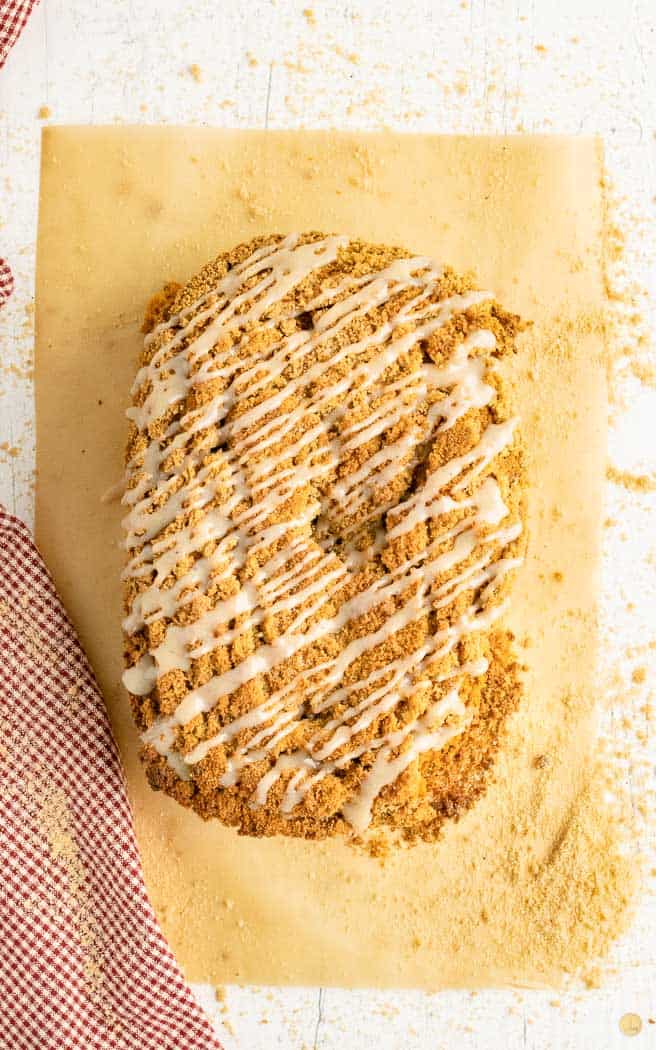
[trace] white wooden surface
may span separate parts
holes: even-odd
[[[653,197],[656,193],[656,11],[651,0],[440,0],[381,0],[364,3],[209,0],[42,0],[0,78],[0,254],[9,258],[17,281],[13,300],[0,314],[0,501],[30,521],[32,515],[33,423],[31,374],[33,289],[41,106],[50,107],[52,121],[67,123],[162,122],[254,127],[394,128],[446,132],[599,132],[606,138],[608,169],[622,194],[629,268],[656,301]],[[632,932],[615,948],[605,988],[561,993],[502,991],[432,994],[228,988],[226,1012],[221,1015],[210,988],[198,992],[216,1018],[227,1017],[235,1034],[220,1028],[225,1047],[365,1050],[468,1048],[614,1050],[631,1040],[618,1027],[623,1013],[636,1012],[643,1022],[635,1046],[656,1046],[656,955],[656,906],[647,892]],[[607,531],[603,623],[610,667],[629,641],[642,647],[650,640],[655,602],[653,532],[656,499],[629,499],[618,489],[609,490],[609,514],[620,523]],[[611,424],[611,457],[619,466],[654,470],[656,397],[627,372],[620,384],[632,410]],[[612,734],[632,737],[643,728],[639,708],[654,678],[654,652],[639,652],[639,664],[652,658],[647,684],[640,689],[630,684],[631,663],[621,675],[618,701],[606,723]],[[653,832],[640,823],[638,802],[643,793],[635,760],[626,771],[636,805],[636,851],[653,847]],[[640,595],[639,622],[622,617],[625,604]],[[623,714],[632,716],[632,730],[620,726]],[[642,307],[653,328],[653,306]]]

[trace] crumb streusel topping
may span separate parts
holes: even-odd
[[[249,834],[286,834],[314,838],[388,826],[409,839],[435,837],[444,820],[469,806],[484,789],[504,721],[517,702],[520,687],[509,634],[499,626],[514,571],[521,559],[523,475],[518,437],[493,360],[512,349],[519,321],[466,278],[426,257],[337,235],[309,234],[260,238],[221,255],[183,288],[169,284],[149,305],[141,366],[134,382],[127,455],[125,604],[126,674],[150,780],[205,817],[215,816]]]

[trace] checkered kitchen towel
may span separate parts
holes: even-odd
[[[0,0],[0,70],[4,65],[10,50],[20,35],[30,15],[38,0]],[[13,276],[6,261],[0,257],[0,308],[12,294],[14,284]]]
[[[97,684],[51,579],[25,525],[0,509],[0,1047],[15,1050],[199,1050],[221,1048],[210,1024],[197,1005],[161,933],[147,897],[118,755]]]
[[[33,8],[39,0],[0,0],[0,69],[4,65],[10,50],[20,35],[26,23]]]
[[[14,285],[14,280],[11,270],[5,260],[0,257],[0,307],[5,303],[12,293]]]

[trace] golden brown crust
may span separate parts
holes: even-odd
[[[507,719],[517,708],[521,695],[521,675],[509,632],[499,631],[489,640],[493,659],[485,683],[479,694],[475,717],[470,726],[450,747],[427,754],[420,761],[419,776],[405,775],[381,800],[373,828],[398,828],[407,842],[437,839],[446,820],[459,818],[486,790]],[[286,817],[270,809],[252,809],[234,793],[218,789],[209,758],[200,778],[191,782],[179,779],[163,757],[146,745],[141,753],[149,783],[156,790],[163,790],[183,806],[194,809],[203,819],[218,818],[223,823],[236,827],[242,834],[261,836],[280,834],[313,839],[349,833],[349,826],[334,810],[336,801],[326,797],[313,799],[313,807],[299,818]],[[424,781],[421,792],[416,790],[416,780]]]
[[[296,489],[289,501],[271,509],[266,525],[295,522],[312,501],[322,504],[311,528],[298,528],[298,536],[327,552],[337,566],[357,557],[342,583],[306,621],[306,630],[321,618],[335,616],[344,603],[433,544],[458,515],[429,518],[370,553],[377,528],[389,531],[395,507],[416,492],[427,476],[474,447],[487,426],[509,418],[506,392],[495,373],[487,370],[485,378],[497,394],[489,405],[468,410],[453,426],[433,435],[415,458],[399,456],[399,469],[353,514],[343,501],[327,499],[331,486],[358,471],[366,460],[398,440],[428,409],[423,404],[365,444],[344,455],[322,481]],[[431,685],[380,716],[335,753],[334,757],[407,725],[445,692],[438,679],[459,663],[485,658],[490,666],[482,677],[465,677],[460,694],[473,720],[441,750],[427,750],[375,798],[371,827],[397,829],[406,839],[435,838],[445,820],[460,815],[485,790],[504,725],[520,698],[519,673],[508,632],[497,629],[465,636],[454,651],[430,668]],[[252,806],[253,791],[272,762],[270,754],[246,767],[236,785],[221,784],[234,747],[247,742],[256,730],[245,729],[231,742],[215,746],[184,781],[150,744],[142,748],[149,782],[206,818],[216,818],[250,835],[284,834],[315,839],[351,831],[342,809],[374,765],[375,751],[365,751],[357,761],[324,776],[290,814],[280,810],[289,775],[280,777],[261,806]],[[405,594],[350,620],[336,632],[307,646],[265,674],[258,674],[218,700],[212,709],[177,729],[176,748],[183,755],[313,667],[335,659],[353,640],[377,632],[406,599]],[[227,645],[218,631],[216,646],[183,668],[164,673],[148,696],[131,696],[135,720],[142,731],[172,714],[187,694],[285,635],[300,610],[295,605],[269,614],[254,626],[245,615],[231,620]],[[364,276],[410,255],[405,250],[350,241],[333,262],[314,272],[268,312],[268,323],[247,332],[247,351],[266,354],[273,341],[316,325],[323,311],[304,312],[304,306],[324,288],[334,287],[340,278]],[[398,358],[383,374],[386,384],[398,383],[427,361],[441,367],[468,335],[484,327],[496,336],[495,357],[510,352],[521,322],[490,299],[455,312],[447,323]],[[154,619],[139,630],[126,633],[126,663],[129,668],[162,643],[170,627],[192,623],[253,580],[262,564],[281,550],[295,530],[292,523],[287,533],[251,557],[236,571],[210,584],[171,616]],[[468,610],[474,593],[470,589],[400,629],[347,665],[343,683],[362,682],[404,653],[413,652]],[[211,295],[219,280],[258,249],[281,240],[274,236],[257,239],[218,256],[184,287],[169,283],[148,305],[143,330],[152,332],[157,325],[191,309],[204,296]],[[192,386],[183,401],[172,405],[143,432],[132,424],[126,462],[137,460],[151,439],[161,437],[180,415],[210,404],[226,387],[222,378]],[[519,442],[515,439],[489,466],[512,520],[523,519],[524,480]],[[218,480],[215,497],[201,510],[184,510],[159,533],[163,540],[224,505],[231,491],[220,482],[224,448],[211,449],[200,463]],[[334,352],[360,340],[391,316],[392,306],[388,300],[352,320],[330,345]],[[300,747],[344,710],[338,706],[315,712],[309,704],[299,725],[274,755]],[[471,291],[474,280],[445,269],[435,288],[435,302]],[[356,390],[339,423],[343,432],[362,423],[372,408]],[[175,564],[164,586],[174,586],[199,559],[213,556],[217,543],[209,541],[203,549]],[[150,574],[126,579],[125,614],[153,580]],[[348,375],[354,362],[347,356],[317,381],[327,386]],[[236,419],[259,403],[260,393],[237,398],[230,418]],[[170,336],[156,336],[144,349],[140,365],[146,367]],[[521,555],[524,541],[521,536],[505,544],[503,557]],[[311,418],[291,430],[290,444],[312,428]],[[509,577],[503,579],[493,597],[497,603],[508,593]],[[144,405],[150,391],[148,383],[136,392],[135,405]],[[293,393],[279,411],[292,412],[300,399]],[[249,464],[252,468],[267,455],[254,446]],[[319,241],[324,235],[310,232],[299,243]],[[307,447],[322,456],[321,439]],[[274,381],[281,390],[294,373]],[[457,570],[473,565],[476,550]],[[438,587],[450,578],[447,572],[434,583]],[[308,356],[303,361],[308,368],[319,358]],[[403,293],[393,301],[395,311],[403,301]]]
[[[177,282],[169,281],[164,286],[161,291],[155,294],[147,305],[143,323],[141,329],[144,334],[148,334],[160,323],[168,319],[172,312],[172,307],[182,286]]]

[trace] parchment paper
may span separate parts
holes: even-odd
[[[558,877],[548,866],[568,832],[583,789],[594,661],[594,614],[605,413],[600,337],[591,321],[602,300],[599,148],[591,139],[466,138],[318,133],[229,132],[207,129],[50,127],[44,130],[38,257],[36,389],[38,438],[37,539],[102,685],[125,765],[148,887],[164,929],[190,980],[398,987],[545,981],[566,961],[544,945],[545,917],[539,880]],[[343,843],[244,839],[216,823],[208,824],[148,788],[137,760],[137,742],[121,687],[119,505],[100,498],[121,477],[127,398],[141,338],[138,331],[145,302],[168,279],[185,280],[218,251],[258,233],[308,228],[336,230],[433,254],[459,268],[473,268],[504,304],[533,322],[512,368],[532,480],[529,511],[530,553],[516,585],[511,616],[527,666],[526,700],[513,722],[495,783],[475,810],[446,830],[442,842],[376,860],[355,853]],[[563,882],[557,921],[575,907]]]

